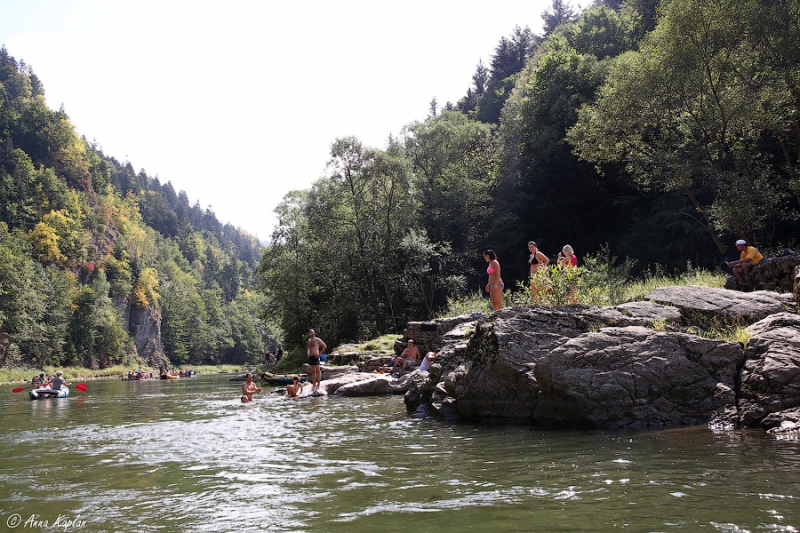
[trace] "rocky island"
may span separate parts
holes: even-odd
[[[444,326],[435,322],[433,337],[419,339],[411,324],[404,334],[425,349],[440,349],[439,357],[427,372],[415,371],[399,379],[372,372],[369,361],[362,363],[358,373],[356,367],[330,368],[322,387],[327,393],[344,396],[404,393],[406,406],[414,416],[489,424],[530,424],[545,427],[595,428],[633,428],[704,425],[718,430],[760,426],[774,433],[800,431],[800,316],[791,294],[762,291],[748,293],[694,286],[660,288],[647,295],[644,301],[609,307],[572,306],[507,308],[479,318],[463,317]],[[717,328],[744,327],[746,343],[715,339],[708,331]]]

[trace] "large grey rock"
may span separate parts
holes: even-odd
[[[465,343],[464,331],[443,337],[454,342],[445,344],[436,363],[430,367],[428,383],[421,384],[413,383],[406,397],[407,408],[418,415],[452,419],[456,406],[460,417],[488,423],[536,423],[534,413],[540,390],[534,371],[537,361],[573,338],[590,333],[607,325],[624,326],[651,324],[656,320],[674,321],[680,317],[675,309],[648,302],[616,308],[598,308],[585,306],[547,307],[521,307],[504,309],[470,326],[469,342]]]
[[[659,288],[646,295],[645,299],[655,302],[674,306],[681,310],[685,317],[689,313],[695,313],[720,317],[726,320],[738,320],[749,323],[755,322],[775,313],[779,313],[795,304],[791,295],[765,291],[758,291],[748,293],[690,285],[688,286],[674,286]]]
[[[405,397],[408,410],[416,415],[449,420],[464,419],[487,423],[519,423],[563,426],[632,427],[699,424],[713,422],[729,427],[737,425],[735,387],[738,366],[742,364],[744,354],[739,344],[706,339],[684,333],[669,333],[633,324],[651,323],[655,320],[678,320],[674,310],[653,303],[625,307],[621,309],[574,306],[556,308],[524,307],[501,310],[477,323],[467,342],[457,335],[457,342],[446,344],[424,380],[414,379]]]
[[[356,397],[395,394],[404,394],[408,390],[411,379],[409,375],[404,376],[398,379],[382,374],[363,374],[368,378],[341,386],[335,392],[336,396]]]
[[[358,373],[360,369],[356,366],[336,366],[320,365],[321,375],[321,380],[327,380],[335,378],[344,374]],[[310,366],[305,362],[301,367],[301,372],[308,374],[310,373]]]
[[[442,352],[427,372],[413,372],[405,398],[407,409],[416,416],[452,420],[469,420],[484,423],[512,423],[610,428],[707,424],[716,428],[761,425],[782,438],[800,438],[800,315],[783,310],[795,308],[791,295],[764,292],[740,293],[701,287],[674,287],[652,291],[647,300],[604,309],[584,306],[507,308],[443,334]],[[746,351],[740,343],[709,339],[680,331],[688,325],[750,323],[751,336]]]
[[[800,265],[800,254],[793,254],[785,256],[768,258],[764,259],[752,269],[748,277],[748,281],[751,288],[758,290],[775,291],[780,291],[786,293],[791,293],[794,285],[793,273],[795,268]]]
[[[533,418],[538,423],[553,425],[571,425],[612,428],[703,424],[715,420],[735,424],[735,379],[737,368],[744,356],[739,344],[705,339],[682,333],[664,333],[641,327],[607,328],[569,340],[538,361],[534,373],[540,392]]]
[[[354,373],[346,373],[330,379],[320,381],[320,389],[321,393],[330,395],[334,394],[342,387],[362,381],[373,379],[373,374],[360,373],[356,372]]]
[[[800,315],[789,313],[781,313],[769,317],[748,327],[753,336],[749,341],[745,354],[746,358],[741,377],[739,408],[741,421],[746,425],[760,424],[768,415],[800,406]]]

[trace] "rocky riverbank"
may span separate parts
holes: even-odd
[[[791,295],[762,291],[748,293],[689,286],[660,288],[647,296],[646,301],[605,308],[574,306],[556,308],[526,307],[504,309],[475,322],[471,332],[458,339],[452,334],[430,372],[413,376],[405,398],[408,409],[417,416],[451,420],[468,420],[483,423],[518,423],[560,427],[629,428],[707,424],[715,428],[762,427],[776,431],[796,430],[800,412],[800,316]],[[685,331],[701,332],[711,324],[720,326],[747,325],[748,345],[691,334]]]
[[[704,425],[720,429],[761,427],[773,432],[800,432],[800,316],[792,295],[766,291],[748,293],[694,286],[658,288],[643,301],[603,308],[579,305],[559,307],[514,307],[470,320],[457,320],[435,340],[441,354],[427,372],[414,371],[399,379],[369,371],[383,364],[374,358],[361,363],[362,372],[356,366],[323,369],[322,393],[343,396],[404,393],[406,406],[414,416],[492,424],[529,424],[547,427],[628,428]],[[709,331],[733,331],[738,327],[745,342],[716,339]]]

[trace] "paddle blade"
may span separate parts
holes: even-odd
[[[19,387],[17,388],[12,389],[13,394],[14,393],[18,393],[23,391],[27,387]]]
[[[84,384],[77,384],[76,387],[77,390],[85,393],[87,390],[87,386]]]

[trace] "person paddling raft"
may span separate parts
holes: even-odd
[[[63,372],[59,370],[56,373],[56,377],[52,378],[49,389],[57,392],[53,393],[48,393],[52,396],[58,396],[58,393],[61,391],[62,387],[71,386],[72,384],[66,381],[63,377]]]

